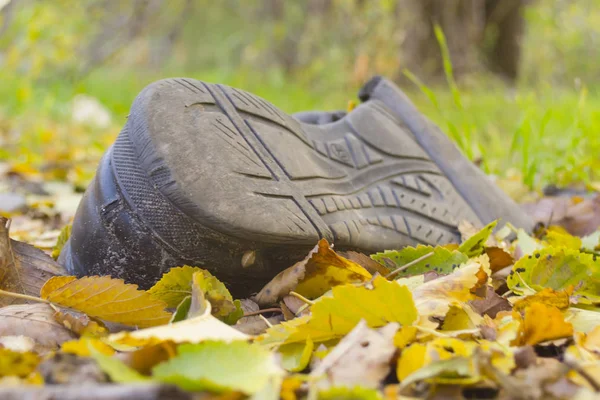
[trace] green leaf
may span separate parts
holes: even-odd
[[[469,257],[474,257],[483,254],[485,249],[487,240],[488,240],[497,224],[498,221],[493,221],[487,225],[477,233],[472,236],[462,243],[458,250],[463,253]]]
[[[282,365],[285,370],[292,372],[299,372],[304,370],[309,364],[314,348],[314,342],[308,337],[306,343],[296,343],[286,344],[279,347],[278,351],[282,356]]]
[[[507,280],[508,287],[514,292],[520,294],[532,294],[546,288],[557,290],[565,290],[572,286],[575,295],[580,295],[579,302],[585,304],[600,303],[600,263],[596,260],[597,256],[566,248],[560,248],[548,247],[532,254],[521,258],[514,266]]]
[[[191,296],[186,296],[177,307],[177,308],[175,312],[172,316],[170,322],[171,323],[182,321],[186,319],[191,305]]]
[[[319,391],[318,398],[320,400],[381,400],[382,396],[377,390],[358,386],[350,388],[346,387],[334,387],[324,390]]]
[[[62,249],[68,240],[71,234],[72,224],[67,224],[69,225],[64,226],[59,235],[57,239],[57,242],[52,251],[51,257],[55,260],[57,260],[59,256]]]
[[[153,377],[162,382],[174,384],[186,390],[196,391],[205,390],[218,393],[228,391],[238,391],[248,394],[257,393],[271,381],[273,377],[280,376],[283,372],[276,364],[274,354],[260,346],[241,341],[229,343],[218,341],[208,341],[198,344],[185,344],[178,346],[178,356],[156,366],[153,370]]]
[[[148,290],[149,294],[158,299],[165,301],[169,307],[176,307],[188,296],[192,295],[192,282],[196,273],[196,281],[197,289],[201,291],[212,306],[212,312],[214,316],[229,324],[234,324],[243,314],[240,302],[235,303],[227,287],[208,271],[201,268],[188,266],[174,267],[162,277],[152,288]]]
[[[98,365],[110,378],[113,382],[120,383],[141,382],[151,380],[125,364],[118,358],[104,354],[98,350],[90,342],[88,346],[90,353]]]
[[[407,247],[401,250],[389,250],[371,255],[371,258],[392,270],[396,268],[401,267],[433,251],[433,255],[417,263],[398,273],[394,279],[417,275],[421,275],[430,271],[434,271],[440,274],[448,274],[452,272],[459,266],[467,261],[468,257],[464,254],[455,250],[451,251],[441,246],[436,247],[420,245],[416,247]]]
[[[417,318],[417,310],[410,291],[407,287],[378,276],[372,281],[372,287],[356,286],[349,284],[332,287],[331,297],[327,296],[321,297],[311,308],[312,313],[310,317],[301,317],[270,327],[260,340],[266,345],[303,342],[309,337],[315,342],[321,342],[341,337],[348,333],[355,327],[357,323],[364,319],[368,326],[373,328],[384,326],[391,322],[397,322],[403,325],[411,325]]]

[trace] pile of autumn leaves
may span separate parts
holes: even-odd
[[[463,245],[421,246],[367,256],[352,252],[337,254],[323,239],[304,260],[279,274],[252,299],[234,300],[223,283],[204,269],[186,266],[172,269],[148,292],[109,277],[51,277],[40,290],[40,304],[8,306],[0,311],[21,306],[30,311],[37,307],[52,307],[54,321],[70,333],[44,342],[21,336],[2,341],[0,352],[0,376],[24,383],[43,384],[40,366],[60,353],[93,359],[113,383],[153,381],[176,385],[184,390],[278,399],[323,398],[388,398],[467,395],[503,398],[587,398],[600,388],[600,260],[596,260],[600,233],[580,239],[556,227],[544,230],[534,237],[508,226],[493,235],[494,222],[477,233],[466,225]],[[510,243],[502,239],[516,233],[517,239]]]

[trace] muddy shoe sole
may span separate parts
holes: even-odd
[[[93,183],[88,188],[75,218],[71,237],[60,259],[72,273],[79,275],[107,274],[148,287],[172,266],[187,264],[205,267],[231,286],[236,295],[254,292],[279,271],[303,257],[319,238],[326,238],[339,249],[352,249],[366,252],[425,244],[433,245],[459,241],[458,223],[465,219],[478,226],[498,218],[529,229],[531,220],[471,163],[467,161],[442,132],[421,115],[397,87],[383,78],[374,78],[359,93],[363,103],[338,121],[322,125],[303,123],[256,96],[239,89],[187,79],[167,79],[151,84],[140,93],[133,105],[126,126],[102,160]]]

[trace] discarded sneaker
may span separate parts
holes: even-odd
[[[227,283],[234,294],[241,295],[256,291],[275,274],[305,256],[320,238],[326,238],[340,250],[351,249],[366,252],[426,244],[440,244],[459,241],[458,222],[466,219],[477,227],[496,219],[529,229],[533,222],[475,166],[462,155],[452,142],[431,122],[425,118],[392,82],[377,76],[365,85],[359,95],[362,103],[349,113],[305,113],[293,118],[261,98],[239,89],[187,79],[165,79],[147,86],[134,101],[128,121],[112,147],[105,153],[97,172],[78,209],[70,238],[58,260],[74,275],[108,274],[147,288],[172,266],[185,264],[205,267]]]

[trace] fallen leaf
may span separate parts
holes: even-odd
[[[108,375],[113,382],[120,383],[144,382],[149,380],[149,378],[142,375],[133,369],[129,367],[116,357],[106,354],[96,349],[92,343],[88,343],[90,354],[103,371]]]
[[[369,388],[377,388],[382,380],[388,375],[391,368],[390,363],[396,351],[393,339],[399,327],[398,323],[391,323],[377,330],[369,329],[364,320],[357,324],[355,328],[340,341],[336,346],[311,373],[319,387],[345,386],[349,387],[358,386]]]
[[[526,345],[533,345],[547,341],[573,336],[573,327],[570,323],[565,322],[563,314],[558,308],[540,303],[532,303],[529,307],[525,309],[525,314],[520,323],[517,336],[510,344],[519,346]]]
[[[516,262],[507,280],[508,287],[517,294],[533,294],[545,288],[550,288],[556,290],[565,290],[571,286],[575,288],[574,294],[579,296],[578,302],[586,304],[600,303],[600,263],[594,260],[597,256],[570,249],[548,247],[522,258]]]
[[[516,301],[513,306],[513,311],[521,311],[528,307],[534,303],[539,303],[555,307],[561,310],[564,310],[568,308],[570,304],[570,296],[573,289],[556,291],[550,288],[545,288],[533,295],[527,296]]]
[[[283,345],[278,348],[277,351],[281,356],[282,360],[281,364],[284,369],[290,372],[301,372],[308,366],[314,349],[314,342],[308,337],[306,343],[292,343]]]
[[[169,322],[171,323],[178,322],[182,321],[188,318],[188,313],[189,313],[192,300],[192,296],[186,296],[177,307],[171,318]]]
[[[397,332],[394,337],[393,343],[395,347],[402,350],[403,349],[416,340],[417,336],[418,329],[413,326],[402,326]]]
[[[0,377],[10,376],[14,376],[22,378],[25,378],[34,372],[40,362],[40,358],[37,354],[30,352],[19,352],[4,348],[0,348]]]
[[[411,293],[406,287],[377,276],[372,283],[372,289],[362,286],[347,285],[335,286],[332,290],[331,297],[327,296],[319,298],[311,308],[312,314],[289,321],[285,321],[268,329],[266,333],[259,339],[266,345],[301,342],[309,337],[315,342],[320,342],[343,336],[352,330],[363,318],[369,327],[375,328],[384,326],[391,322],[399,322],[402,326],[412,324],[417,318],[417,313]]]
[[[90,348],[94,348],[103,354],[109,355],[113,355],[115,353],[115,349],[102,341],[96,338],[87,337],[83,337],[77,340],[74,340],[63,343],[61,347],[61,352],[65,353],[72,354],[83,357],[90,357],[91,355]]]
[[[369,280],[372,276],[366,269],[354,262],[339,256],[329,245],[325,239],[321,239],[316,248],[312,250],[306,258],[278,274],[257,294],[256,301],[259,305],[264,306],[275,304],[293,290],[310,299],[319,297],[335,286],[353,282],[364,282]]]
[[[0,216],[0,289],[12,292],[34,296],[38,296],[41,288],[48,279],[56,275],[60,275],[64,274],[64,269],[42,251],[24,243],[13,240],[9,238],[9,220]],[[0,296],[0,307],[25,302],[23,300],[5,296]]]
[[[68,223],[61,231],[58,237],[56,244],[53,249],[51,255],[54,260],[57,260],[64,246],[67,242],[71,234],[72,225]]]
[[[592,330],[597,326],[600,325],[600,311],[596,309],[597,310],[589,310],[578,308],[570,307],[564,312],[565,316],[565,320],[573,325],[574,331],[586,333]]]
[[[469,301],[469,304],[473,309],[475,311],[481,315],[487,315],[494,319],[499,311],[510,311],[512,308],[510,302],[506,299],[496,293],[492,287],[488,285],[487,288],[485,298],[481,299],[477,299]]]
[[[430,321],[428,317],[444,317],[452,304],[461,308],[463,304],[476,297],[474,293],[477,289],[486,285],[490,274],[489,263],[486,254],[472,259],[465,264],[456,269],[453,273],[422,284],[412,290],[415,305],[419,314],[419,324],[428,327],[434,328],[438,325]]]
[[[48,304],[26,304],[24,305],[13,305],[0,308],[0,336],[17,336],[21,335],[29,337],[35,341],[38,345],[48,349],[56,349],[64,342],[74,339],[76,335],[55,320],[53,316],[55,312]]]
[[[3,348],[18,352],[36,352],[36,345],[35,341],[31,338],[26,336],[20,335],[16,336],[4,335],[0,337],[0,348]]]
[[[112,343],[124,344],[130,346],[146,346],[156,344],[160,342],[169,341],[177,343],[198,343],[207,340],[219,340],[228,341],[247,340],[249,337],[212,316],[210,310],[210,305],[208,302],[204,314],[200,316],[171,324],[144,329],[131,332],[122,332],[110,335],[107,340]]]
[[[573,236],[567,232],[564,228],[557,226],[550,226],[546,231],[546,235],[544,239],[548,244],[548,245],[556,248],[563,247],[575,250],[579,250],[582,246],[582,242],[581,238]]]
[[[94,320],[87,315],[66,309],[67,310],[57,310],[53,316],[55,320],[74,333],[79,336],[87,336],[98,337],[107,336],[109,332],[105,325],[102,322]]]
[[[198,290],[202,291],[203,296],[211,303],[213,313],[217,318],[221,319],[230,324],[234,324],[243,314],[241,310],[239,302],[234,301],[227,287],[208,271],[201,268],[188,266],[185,266],[172,268],[166,273],[162,277],[148,292],[153,297],[163,301],[171,308],[177,307],[183,301],[185,297],[192,295],[192,282],[195,275],[195,284]]]
[[[474,234],[464,241],[460,246],[458,250],[463,253],[469,257],[473,257],[481,255],[484,252],[488,242],[491,238],[492,233],[497,224],[497,221],[493,221],[487,225],[478,232]],[[491,243],[491,247],[495,244]]]
[[[394,279],[424,274],[428,272],[433,271],[443,275],[452,273],[459,266],[469,259],[466,255],[456,250],[451,251],[441,246],[435,247],[420,245],[416,247],[406,247],[401,250],[389,250],[374,254],[370,257],[390,269],[389,273],[397,268],[400,268],[432,252],[433,255],[395,274]]]
[[[373,275],[378,273],[384,277],[390,271],[378,262],[374,260],[369,256],[365,254],[353,251],[337,251],[338,255],[358,264],[364,268]]]
[[[326,389],[319,390],[318,395],[318,400],[382,400],[382,397],[376,389],[366,388],[359,386],[349,387],[343,386],[341,387],[333,387]]]
[[[592,252],[600,250],[600,230],[598,230],[593,233],[589,235],[585,236],[581,238],[582,244],[582,249],[589,252]]]
[[[172,315],[165,311],[166,304],[162,301],[154,298],[144,291],[138,290],[137,285],[127,284],[121,279],[114,279],[107,276],[92,276],[69,280],[65,277],[53,277],[42,288],[40,294],[41,298],[62,306],[75,309],[93,317],[112,322],[135,326],[146,327],[167,324]]]
[[[228,343],[223,341],[209,341],[199,344],[184,344],[177,347],[177,356],[153,368],[153,378],[165,383],[174,384],[186,390],[198,391],[205,390],[218,393],[228,391],[239,391],[249,395],[259,392],[270,383],[271,378],[282,377],[283,372],[276,364],[274,354],[258,345],[240,341]]]
[[[485,254],[487,254],[490,261],[490,268],[493,273],[497,272],[513,264],[514,260],[511,254],[507,253],[506,251],[499,247],[486,247]]]

